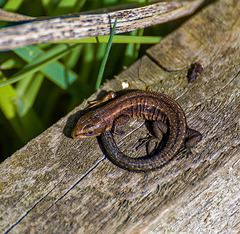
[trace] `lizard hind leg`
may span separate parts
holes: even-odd
[[[152,127],[154,135],[149,141],[147,147],[147,152],[149,155],[153,155],[162,148],[165,142],[164,139],[164,135],[166,135],[168,130],[168,127],[166,123],[161,121],[153,121]],[[154,141],[155,143],[154,148],[151,146]]]
[[[146,145],[147,156],[148,154],[149,156],[153,155],[162,147],[164,143],[163,140],[164,136],[167,132],[168,128],[166,123],[159,121],[153,121],[151,127],[152,127],[152,131],[154,135],[150,136],[147,137],[139,140],[140,142],[140,143],[137,147],[137,149],[142,146]]]
[[[155,138],[156,136],[159,140],[160,142],[162,139],[164,134],[166,134],[168,129],[167,124],[161,121],[154,121],[153,124],[153,131],[155,135]]]

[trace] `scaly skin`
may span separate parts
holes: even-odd
[[[112,98],[113,100],[103,106],[91,111],[79,119],[79,120],[72,134],[72,138],[87,138],[101,135],[102,142],[108,156],[112,162],[125,169],[136,171],[150,171],[161,167],[173,158],[183,146],[191,147],[201,140],[202,136],[198,131],[188,128],[187,125],[185,115],[179,104],[174,100],[166,95],[154,92],[144,91],[133,91],[115,99],[114,91],[109,94],[110,98],[106,98],[103,100],[108,100]],[[138,158],[132,158],[122,153],[117,146],[110,131],[120,125],[125,124],[129,119],[143,118],[147,120],[153,121],[154,128],[154,133],[156,137],[161,138],[165,122],[166,122],[169,135],[168,134],[168,139],[161,151],[150,157],[146,156]]]

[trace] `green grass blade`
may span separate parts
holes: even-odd
[[[15,60],[11,58],[12,59],[8,59],[1,64],[0,67],[1,70],[5,70],[14,68],[16,65],[16,61]]]
[[[36,73],[33,77],[31,76],[21,80],[22,81],[18,82],[16,89],[16,94],[17,92],[18,96],[22,101],[22,107],[19,111],[19,115],[22,116],[26,114],[33,105],[37,96],[38,93],[41,87],[42,83],[44,79],[44,75],[40,73]]]
[[[3,8],[4,10],[13,11],[13,12],[18,10],[19,6],[20,7],[24,0],[8,0],[4,6]]]
[[[63,55],[59,57],[65,56],[65,53],[71,52],[75,50],[79,47],[81,47],[81,45],[70,45],[62,44],[53,47],[47,51],[44,51],[39,48],[35,47],[31,47],[31,51],[25,50],[18,50],[15,52],[25,60],[25,61],[30,62],[40,62],[46,60],[47,60],[51,57],[54,57],[62,53],[62,54]],[[55,61],[53,62],[42,69],[41,70],[42,73],[53,82],[59,86],[64,89],[66,88],[79,77],[79,76],[65,65],[58,61]]]
[[[126,49],[125,54],[124,65],[128,66],[132,64],[137,58],[139,53],[139,48],[140,50],[141,43],[128,43]],[[136,30],[131,32],[131,36],[132,35],[142,36],[144,32],[144,29],[139,29],[141,30]]]
[[[108,44],[107,45],[106,53],[105,54],[101,65],[97,79],[96,85],[95,88],[96,90],[100,87],[102,80],[103,75],[105,68],[108,56],[109,56],[110,50],[111,48],[114,35],[117,21],[117,18],[116,18],[112,29],[111,32]]]
[[[30,64],[27,65],[22,69],[11,77],[6,81],[0,83],[0,87],[10,84],[14,83],[24,78],[28,75],[30,75],[40,70],[49,78],[55,83],[61,87],[63,88],[67,88],[69,83],[72,83],[77,77],[77,75],[69,70],[67,72],[65,66],[61,65],[61,63],[56,61],[64,56],[69,53],[70,49],[78,45],[73,45],[75,46],[65,46],[65,49],[64,49],[57,53],[52,53],[52,51],[49,53],[43,53],[41,50],[36,48],[32,46],[31,45],[32,49],[31,53],[25,49],[23,48],[17,49],[13,51],[20,56],[25,57],[29,52],[30,56],[29,54],[28,60],[30,59],[29,57],[33,55],[37,58],[32,60]],[[36,56],[42,53],[44,54],[41,56],[37,57]]]
[[[16,100],[18,100],[18,97],[16,93],[12,87],[11,85],[8,85],[4,87],[0,87],[0,108],[7,119],[12,119],[16,117],[18,112],[17,109]]]
[[[53,12],[52,14],[55,15],[60,15],[69,14],[75,12],[74,6],[75,8],[76,2],[79,0],[59,0],[58,3],[58,4],[56,8]]]
[[[93,69],[93,64],[92,64],[94,60],[95,54],[95,49],[93,45],[91,44],[86,44],[83,49],[83,57],[80,64],[78,74],[79,72],[79,77],[80,77],[82,82],[86,84],[87,83]]]
[[[70,68],[74,68],[76,65],[82,52],[83,46],[85,45],[79,45],[79,46],[72,50],[68,55],[63,58],[63,63],[64,63],[66,67]]]
[[[115,35],[113,39],[113,43],[123,44],[124,43],[132,43],[151,44],[155,44],[159,43],[162,38],[163,37],[155,36],[140,36],[122,35]],[[63,41],[53,42],[56,43],[97,43],[108,43],[110,36],[98,36],[100,37],[83,38],[83,39],[68,41]]]

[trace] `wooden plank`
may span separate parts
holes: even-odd
[[[0,172],[1,196],[0,200],[1,214],[0,224],[2,232],[24,233],[28,232],[67,233],[71,232],[86,233],[157,233],[175,233],[212,232],[237,233],[240,229],[239,202],[240,156],[240,81],[239,77],[240,65],[240,5],[239,1],[219,0],[208,6],[158,45],[151,48],[146,55],[131,67],[103,86],[104,90],[121,90],[123,84],[129,83],[130,88],[147,89],[163,92],[177,99],[186,113],[189,126],[203,133],[203,140],[189,152],[183,152],[163,168],[154,172],[144,173],[129,172],[114,165],[102,153],[97,139],[74,140],[69,137],[75,123],[87,103],[85,102],[14,154],[1,164]],[[133,134],[115,137],[124,153],[145,154],[145,149],[141,148],[136,153],[135,149],[140,135],[146,137],[147,131],[141,122],[136,121],[126,125],[123,129]],[[199,61],[204,69],[195,82],[188,84],[186,75],[191,63]]]

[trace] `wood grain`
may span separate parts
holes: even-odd
[[[128,83],[131,89],[148,89],[163,92],[178,100],[186,113],[189,126],[203,133],[203,140],[189,152],[184,152],[160,170],[148,173],[139,173],[129,172],[114,165],[102,153],[97,139],[74,140],[69,137],[70,132],[87,103],[85,102],[10,157],[1,164],[0,173],[0,194],[1,214],[0,223],[2,232],[23,233],[29,232],[50,233],[161,233],[236,233],[240,230],[239,201],[240,188],[239,184],[240,174],[240,81],[239,77],[240,65],[240,1],[219,0],[208,6],[158,45],[151,48],[143,58],[103,86],[104,90],[121,90],[123,83]],[[127,134],[123,136],[116,136],[116,140],[125,153],[134,150],[140,136],[146,136],[147,131],[141,122],[135,121],[123,127]],[[188,83],[186,75],[191,63],[198,61],[205,69],[194,82]],[[89,98],[94,99],[98,93]],[[139,153],[145,152],[143,147]]]

